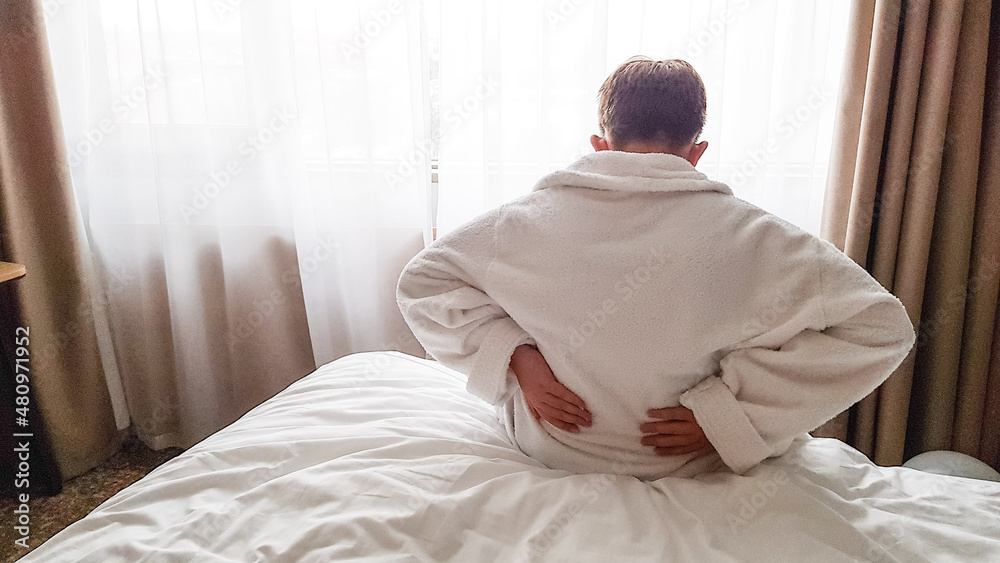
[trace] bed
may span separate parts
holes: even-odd
[[[767,460],[745,474],[709,473],[692,479],[666,478],[651,482],[605,474],[579,475],[548,469],[511,446],[493,408],[465,392],[464,376],[433,362],[392,351],[354,354],[325,365],[118,494],[26,556],[24,562],[197,561],[223,562],[318,561],[367,558],[395,561],[1000,561],[1000,483],[932,474],[903,467],[879,467],[841,441],[803,436],[781,457]]]

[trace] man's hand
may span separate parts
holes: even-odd
[[[574,433],[579,432],[579,426],[590,426],[592,422],[591,416],[583,400],[558,381],[540,352],[534,347],[527,345],[521,345],[514,352],[511,358],[510,365],[516,376],[530,411],[536,420],[544,420],[556,427]]]
[[[647,422],[640,425],[640,431],[646,434],[641,440],[641,444],[645,446],[654,446],[656,454],[661,456],[686,454],[695,452],[706,453],[714,451],[714,447],[708,440],[703,431],[696,421],[692,411],[684,406],[670,408],[652,409],[647,412],[648,417],[659,420],[652,422]]]

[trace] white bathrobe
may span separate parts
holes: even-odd
[[[914,342],[913,328],[901,303],[835,247],[732,195],[728,186],[708,179],[685,160],[672,155],[605,151],[591,154],[539,181],[532,193],[484,214],[430,245],[408,264],[399,281],[397,299],[404,317],[423,347],[438,361],[468,375],[468,391],[501,408],[512,442],[548,467],[572,471],[630,474],[647,479],[729,469],[741,474],[762,460],[783,453],[795,438],[814,429],[871,392],[901,363]],[[527,343],[536,345],[560,381],[586,402],[593,424],[573,434],[532,418],[508,362],[516,346]],[[718,453],[659,456],[640,442],[647,409],[678,406],[689,407]]]

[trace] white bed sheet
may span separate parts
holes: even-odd
[[[364,558],[429,561],[1000,561],[1000,484],[872,465],[862,454],[834,439],[799,439],[783,457],[767,460],[743,476],[726,473],[644,482],[626,476],[578,475],[547,469],[512,447],[493,409],[464,391],[464,377],[435,363],[391,351],[351,355],[324,366],[118,494],[23,558],[25,562],[96,561],[322,561]]]

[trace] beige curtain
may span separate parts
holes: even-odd
[[[0,234],[10,255],[2,258],[27,265],[27,276],[17,284],[22,320],[30,329],[32,378],[37,401],[30,414],[43,417],[62,476],[66,479],[85,472],[111,455],[118,445],[116,425],[100,358],[80,253],[75,210],[40,6],[33,0],[0,0],[0,222]]]
[[[843,438],[882,465],[898,464],[922,451],[945,449],[973,455],[996,467],[1000,466],[1000,435],[994,422],[1000,410],[1000,324],[995,320],[1000,282],[1000,109],[997,98],[1000,27],[989,0],[901,1],[855,0],[840,104],[821,235],[840,247],[903,301],[918,332],[917,345],[898,370],[872,395],[813,434]]]

